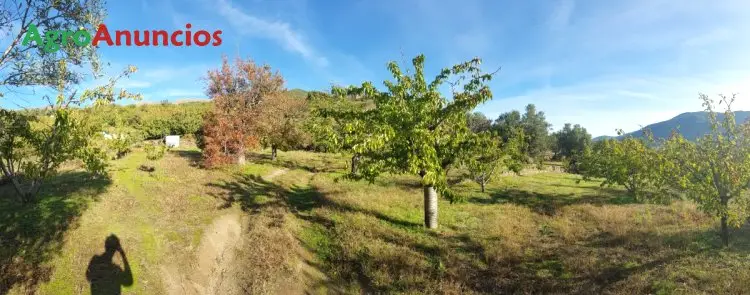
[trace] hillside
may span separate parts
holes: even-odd
[[[674,117],[674,118],[664,121],[648,125],[644,129],[650,130],[653,134],[655,138],[668,138],[673,130],[678,130],[687,140],[693,140],[705,134],[710,131],[707,112],[687,112]],[[735,111],[735,118],[738,123],[742,123],[750,118],[750,111]],[[627,136],[642,137],[642,129],[625,134]],[[615,137],[609,136],[598,136],[592,140],[596,141]],[[719,119],[723,121],[724,115],[719,113]]]
[[[472,195],[465,203],[452,204],[441,198],[440,230],[423,230],[419,179],[412,175],[387,175],[373,183],[338,179],[346,169],[347,158],[341,155],[300,151],[280,152],[278,161],[269,160],[268,150],[253,151],[250,164],[214,170],[202,169],[195,164],[201,153],[191,144],[169,151],[162,160],[150,161],[140,147],[121,159],[113,161],[110,177],[94,181],[82,170],[65,171],[53,179],[37,204],[23,207],[10,198],[0,198],[0,294],[80,294],[92,287],[86,277],[107,275],[91,265],[102,259],[108,237],[116,236],[123,251],[104,263],[110,269],[122,269],[129,279],[122,286],[122,294],[550,294],[742,294],[750,281],[748,226],[735,230],[733,247],[719,250],[714,219],[698,211],[694,204],[683,202],[668,204],[639,204],[620,187],[602,188],[597,181],[580,180],[576,175],[556,172],[526,173],[495,178],[483,194],[474,182],[459,182],[454,189]],[[157,168],[147,173],[138,167],[146,162]],[[0,186],[0,195],[10,195],[10,186]]]

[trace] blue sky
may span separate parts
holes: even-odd
[[[546,114],[554,129],[559,129],[565,122],[580,123],[594,135],[614,134],[616,128],[635,131],[639,126],[668,119],[682,112],[701,110],[698,94],[739,93],[736,109],[750,110],[750,1],[742,0],[632,0],[628,1],[562,0],[495,1],[389,0],[370,1],[358,0],[250,0],[246,1],[228,0],[136,0],[132,1],[108,1],[109,15],[105,22],[110,29],[148,30],[161,29],[171,31],[182,29],[190,21],[193,30],[223,30],[223,44],[218,47],[103,47],[100,54],[114,72],[129,64],[137,65],[139,72],[120,85],[143,94],[146,100],[154,101],[204,97],[202,77],[208,69],[220,66],[221,55],[249,57],[278,69],[286,79],[288,88],[325,89],[332,84],[358,84],[365,80],[379,83],[389,77],[385,65],[390,60],[405,61],[422,52],[427,56],[427,69],[432,73],[443,67],[478,56],[482,58],[486,71],[502,68],[491,84],[495,99],[477,108],[490,117],[533,103]]]

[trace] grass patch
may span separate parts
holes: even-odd
[[[243,233],[235,264],[226,271],[246,293],[301,293],[312,290],[319,293],[472,294],[521,293],[636,294],[701,294],[742,293],[750,287],[750,229],[746,226],[732,232],[732,247],[721,250],[715,220],[699,212],[693,204],[684,202],[661,205],[637,203],[620,188],[601,188],[597,182],[580,181],[578,176],[545,170],[520,176],[504,176],[489,184],[485,194],[471,181],[454,181],[454,190],[468,196],[466,203],[453,204],[440,199],[439,230],[427,230],[422,226],[423,202],[419,178],[407,175],[386,175],[372,184],[339,179],[347,168],[347,156],[304,152],[280,152],[278,161],[271,161],[266,150],[250,157],[252,164],[211,170],[199,169],[197,150],[189,148],[170,151],[163,159],[153,162],[154,173],[137,170],[147,159],[139,150],[113,163],[111,178],[94,180],[80,172],[63,173],[52,182],[38,204],[23,207],[8,198],[0,199],[0,293],[81,294],[90,290],[85,274],[90,258],[103,253],[105,237],[116,233],[130,261],[134,283],[122,290],[126,293],[166,294],[163,268],[190,269],[207,225],[228,212],[242,212]],[[10,187],[2,186],[0,193],[8,195]],[[115,257],[113,263],[122,267],[122,261]]]
[[[314,252],[328,274],[347,285],[348,290],[367,290],[377,293],[609,293],[626,294],[676,291],[680,293],[724,293],[741,292],[746,286],[731,276],[705,276],[721,269],[718,264],[728,259],[736,263],[731,269],[742,277],[750,275],[742,258],[749,250],[742,237],[748,228],[737,230],[734,247],[723,250],[717,247],[716,222],[698,211],[693,204],[679,202],[667,205],[638,204],[620,188],[601,188],[597,182],[580,181],[578,176],[563,173],[541,172],[523,176],[506,176],[490,184],[486,194],[479,193],[478,185],[468,182],[457,183],[455,189],[472,196],[466,204],[450,204],[444,200],[440,201],[440,229],[431,232],[422,227],[422,197],[418,178],[401,175],[383,177],[374,184],[336,180],[336,173],[310,173],[308,177],[284,175],[273,181],[286,184],[273,188],[287,203],[288,207],[307,226],[297,235],[303,244]],[[667,276],[673,284],[654,286],[652,282]],[[704,270],[691,276],[689,270]]]

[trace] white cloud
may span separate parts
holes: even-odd
[[[547,19],[552,33],[541,40],[541,53],[531,52],[504,66],[504,70],[493,84],[496,98],[478,109],[491,116],[514,109],[522,110],[526,104],[533,103],[544,112],[556,129],[567,123],[580,123],[594,135],[613,135],[616,128],[632,131],[649,124],[665,120],[684,112],[702,110],[697,93],[704,93],[715,98],[717,94],[739,93],[734,110],[750,110],[750,61],[746,57],[750,44],[742,35],[750,29],[750,2],[733,0],[723,1],[687,1],[679,5],[667,0],[635,0],[623,2],[577,2],[561,0]]]
[[[324,67],[328,66],[328,59],[316,53],[312,46],[308,44],[303,35],[293,29],[290,24],[282,21],[271,21],[262,19],[244,12],[225,0],[220,0],[216,3],[219,13],[233,25],[235,29],[244,34],[271,39],[281,44],[287,50],[299,54],[307,60],[319,66]]]
[[[638,78],[623,76],[609,76],[568,85],[528,91],[522,95],[512,96],[496,95],[494,100],[479,108],[491,117],[495,117],[501,113],[515,109],[522,111],[526,104],[533,103],[540,110],[545,111],[548,119],[555,129],[561,128],[564,123],[579,123],[595,136],[602,135],[614,135],[616,129],[632,131],[649,124],[669,119],[681,113],[701,110],[701,104],[698,98],[698,93],[704,93],[714,98],[719,94],[739,93],[734,106],[734,110],[750,110],[750,70],[729,72],[722,71],[686,76],[663,77],[649,76]]]

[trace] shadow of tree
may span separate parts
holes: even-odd
[[[533,251],[520,254],[505,254],[498,251],[498,244],[506,237],[485,235],[451,229],[440,231],[423,230],[422,225],[374,209],[364,208],[348,203],[345,189],[330,191],[310,185],[291,185],[286,187],[253,175],[238,175],[236,179],[216,185],[227,190],[219,198],[240,204],[247,212],[258,212],[268,206],[282,206],[299,218],[307,221],[324,237],[311,240],[297,237],[300,244],[319,257],[320,262],[307,261],[311,265],[331,275],[343,284],[357,284],[367,293],[432,293],[444,282],[456,293],[519,294],[598,294],[619,291],[633,275],[646,275],[652,277],[667,265],[678,262],[682,259],[715,251],[720,243],[714,230],[681,231],[672,233],[645,232],[635,231],[619,233],[602,232],[570,242],[547,236],[533,237]],[[540,210],[554,210],[564,206],[581,203],[608,204],[625,204],[635,202],[622,195],[586,195],[579,197],[564,195],[542,195],[521,191],[494,193],[495,202],[514,202]],[[739,245],[750,244],[750,234],[737,234]],[[650,285],[636,285],[637,293],[653,292]],[[592,263],[580,265],[573,260],[590,256]],[[322,282],[335,287],[340,284]]]
[[[347,166],[337,161],[333,161],[327,158],[320,158],[310,159],[306,161],[297,159],[292,159],[294,160],[277,158],[277,159],[273,161],[270,154],[254,153],[247,153],[248,160],[249,160],[255,163],[273,165],[291,169],[301,169],[312,173],[331,172],[343,171],[347,169]]]
[[[8,197],[0,198],[0,294],[6,294],[12,287],[21,286],[25,289],[32,290],[38,283],[48,280],[52,270],[44,264],[60,250],[65,232],[75,226],[76,219],[87,207],[90,201],[94,200],[112,183],[109,178],[97,177],[84,172],[65,172],[52,179],[45,184],[36,203],[23,205],[19,203],[12,197],[14,193],[10,185],[0,186],[0,195]]]
[[[638,203],[635,199],[623,192],[617,190],[602,188],[596,192],[580,194],[570,193],[565,194],[543,193],[534,192],[512,188],[501,190],[490,190],[490,198],[482,197],[471,197],[467,200],[471,203],[484,204],[490,204],[511,203],[528,207],[537,213],[547,215],[554,215],[561,207],[579,204],[591,204],[598,205],[613,204],[620,205]]]
[[[200,167],[202,159],[202,156],[201,151],[193,150],[173,150],[169,152],[187,160],[190,166],[193,167]]]

